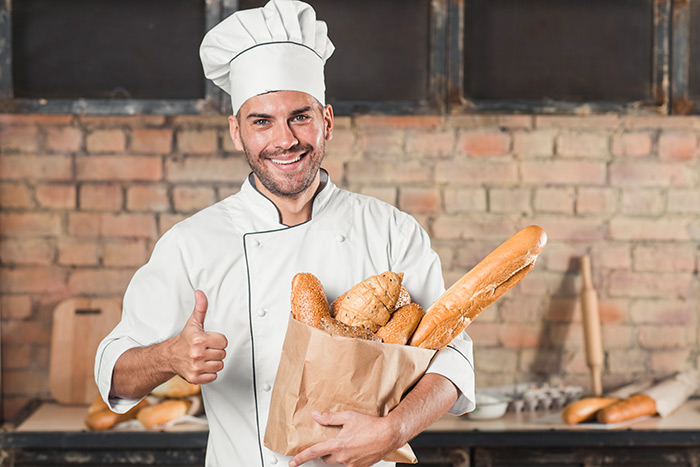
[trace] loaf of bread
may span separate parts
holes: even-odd
[[[399,295],[397,301],[395,305],[395,310],[398,310],[403,307],[411,303],[412,300],[409,292],[403,284],[402,284],[400,288]]]
[[[389,270],[379,275],[371,276],[354,286],[331,304],[331,315],[338,320],[348,325],[359,327],[375,332],[387,323],[395,309],[401,290],[403,273],[398,274]]]
[[[141,424],[147,428],[164,424],[179,417],[186,415],[192,402],[186,399],[169,399],[154,405],[147,406],[139,410],[136,417]]]
[[[396,310],[387,324],[380,328],[376,334],[379,337],[386,343],[400,344],[402,345],[406,344],[421,320],[424,314],[422,307],[418,304],[414,303],[410,303]]]
[[[149,402],[145,399],[141,400],[137,405],[124,414],[119,414],[110,410],[106,403],[102,399],[98,394],[88,410],[88,414],[84,420],[85,424],[89,429],[97,431],[102,431],[110,429],[119,423],[136,418],[138,412],[143,408],[149,406]]]
[[[429,307],[410,341],[410,345],[432,349],[440,349],[446,346],[466,328],[479,313],[521,280],[531,269],[546,243],[546,234],[542,228],[534,225],[522,229],[498,247],[451,287]]]
[[[571,424],[575,424],[595,419],[598,411],[619,401],[620,399],[612,397],[587,397],[571,403],[567,405],[563,408],[561,416],[564,423]]]
[[[158,397],[167,398],[181,398],[200,393],[200,386],[188,382],[177,374],[176,376],[163,383],[154,389],[151,394]]]
[[[597,420],[601,423],[609,424],[622,422],[647,415],[653,415],[657,413],[656,404],[654,400],[646,394],[640,393],[615,403],[601,410],[597,414]]]
[[[317,277],[309,273],[297,273],[292,280],[291,303],[291,309],[293,317],[304,324],[321,329],[333,335],[379,341],[381,340],[372,332],[338,321],[330,315],[330,309],[324,289]]]

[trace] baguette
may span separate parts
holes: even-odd
[[[414,303],[410,303],[395,311],[387,324],[379,329],[376,334],[379,337],[386,343],[391,343],[405,345],[418,325],[424,314],[421,305]]]
[[[595,419],[598,411],[619,401],[620,399],[612,397],[587,397],[571,403],[564,407],[561,416],[564,423],[571,424],[575,424]]]
[[[531,269],[546,243],[546,233],[538,226],[532,225],[522,229],[498,247],[451,287],[429,307],[410,341],[410,345],[432,349],[442,349],[464,330],[479,313],[522,279]]]
[[[332,335],[370,340],[381,341],[374,333],[341,322],[330,316],[330,308],[323,287],[318,278],[309,273],[299,273],[294,276],[292,283],[291,302],[292,315],[295,319],[305,324],[325,331]]]
[[[175,376],[157,387],[150,393],[155,396],[165,398],[181,398],[200,393],[200,386],[188,382],[178,375]]]
[[[639,393],[611,405],[601,410],[597,414],[597,420],[601,423],[608,424],[621,422],[647,415],[655,415],[657,412],[655,400],[645,394]]]
[[[145,407],[138,411],[136,418],[143,426],[148,428],[153,426],[162,425],[170,421],[183,416],[187,414],[189,408],[192,402],[185,399],[170,399],[157,404]]]

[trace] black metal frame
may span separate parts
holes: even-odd
[[[449,59],[448,108],[450,113],[499,112],[561,114],[593,114],[613,112],[631,114],[665,114],[669,113],[670,91],[670,62],[671,0],[654,0],[654,32],[652,81],[651,100],[622,103],[604,102],[578,102],[543,100],[479,100],[469,99],[465,94],[463,82],[464,65],[463,52],[465,2],[470,0],[450,0],[448,52]]]

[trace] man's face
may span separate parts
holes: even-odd
[[[259,95],[247,100],[240,109],[237,117],[229,116],[230,132],[236,149],[243,150],[256,177],[270,193],[278,196],[296,198],[311,186],[318,173],[325,151],[325,142],[331,139],[332,133],[333,114],[330,106],[322,107],[315,98],[306,93],[295,91],[279,91]]]

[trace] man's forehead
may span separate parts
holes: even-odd
[[[274,91],[255,96],[247,100],[240,109],[240,115],[244,118],[251,114],[279,114],[286,115],[305,108],[317,108],[321,105],[316,98],[304,92],[296,91]]]

